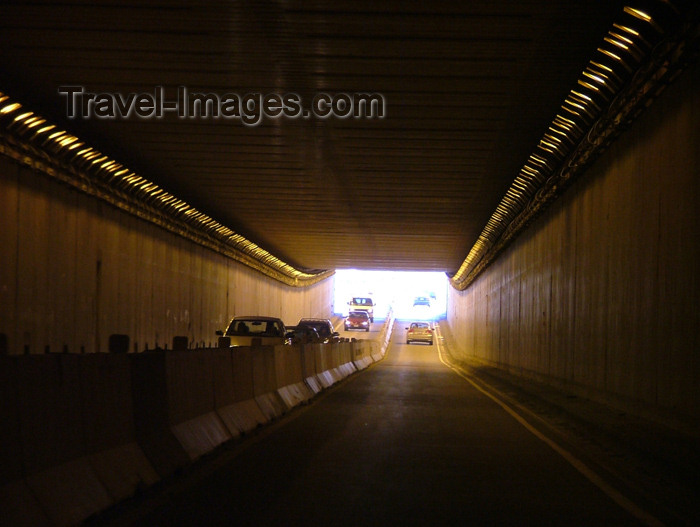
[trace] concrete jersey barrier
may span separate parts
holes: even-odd
[[[184,351],[161,350],[137,354],[43,355],[2,357],[2,415],[7,425],[3,433],[2,472],[0,476],[0,517],[14,525],[73,525],[172,474],[227,441],[237,438],[309,401],[314,395],[383,357],[391,335],[392,318],[386,320],[378,341],[361,341],[295,346],[273,346],[201,349]]]

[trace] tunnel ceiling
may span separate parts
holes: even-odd
[[[465,2],[334,0],[262,2],[119,1],[47,2],[4,2],[0,18],[2,75],[1,89],[125,165],[289,263],[303,269],[367,268],[456,271],[580,74],[623,6],[610,0],[564,1],[528,0]],[[70,84],[94,93],[150,93],[162,85],[166,99],[175,99],[178,88],[213,94],[298,94],[307,105],[316,94],[374,93],[384,96],[386,115],[382,118],[268,118],[253,126],[235,119],[213,118],[183,119],[167,112],[163,118],[67,119],[67,98],[57,90]]]

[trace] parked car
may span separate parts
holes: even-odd
[[[367,313],[371,322],[375,321],[374,320],[374,311],[373,313],[374,304],[372,299],[367,297],[353,297],[351,301],[347,303],[349,306],[349,311],[363,311]]]
[[[287,343],[285,339],[285,326],[282,320],[278,318],[262,316],[239,316],[233,318],[224,332],[217,330],[217,334],[230,338],[230,343],[231,347],[242,346],[274,345]]]
[[[306,326],[314,328],[318,333],[324,343],[339,341],[339,334],[334,329],[333,325],[329,319],[311,318],[303,318],[298,321],[298,326]]]
[[[425,322],[412,322],[407,329],[406,343],[410,344],[413,342],[426,342],[431,345],[433,344],[433,331],[431,328],[429,323]]]
[[[286,338],[290,344],[298,344],[323,343],[323,339],[314,327],[303,325],[298,326],[287,326]]]
[[[344,327],[345,331],[349,331],[351,329],[356,329],[363,330],[369,333],[371,322],[367,313],[368,312],[360,311],[351,311],[344,322]]]

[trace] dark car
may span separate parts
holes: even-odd
[[[301,318],[297,326],[305,326],[314,328],[318,333],[324,343],[339,341],[339,334],[335,331],[331,322],[329,319],[311,318]]]
[[[344,327],[345,331],[349,331],[350,329],[354,329],[363,330],[369,333],[371,324],[368,313],[364,311],[353,311],[349,313],[349,314],[344,323]]]
[[[302,326],[286,326],[287,332],[285,336],[290,344],[304,344],[323,343],[323,338],[318,333],[316,329],[310,326],[300,325]]]

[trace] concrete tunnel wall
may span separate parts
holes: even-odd
[[[532,224],[466,291],[450,291],[448,302],[448,327],[458,345],[456,355],[532,377],[644,414],[695,426],[700,412],[700,248],[700,66],[685,72],[556,203]]]
[[[172,347],[174,336],[186,336],[190,348],[216,345],[216,330],[223,329],[233,315],[264,315],[280,317],[287,324],[294,324],[302,317],[328,317],[332,312],[334,278],[305,288],[292,288],[269,278],[245,266],[87,195],[56,182],[0,154],[0,354],[63,352],[75,353],[107,352],[110,334],[129,335],[129,351],[137,352],[158,347]]]

